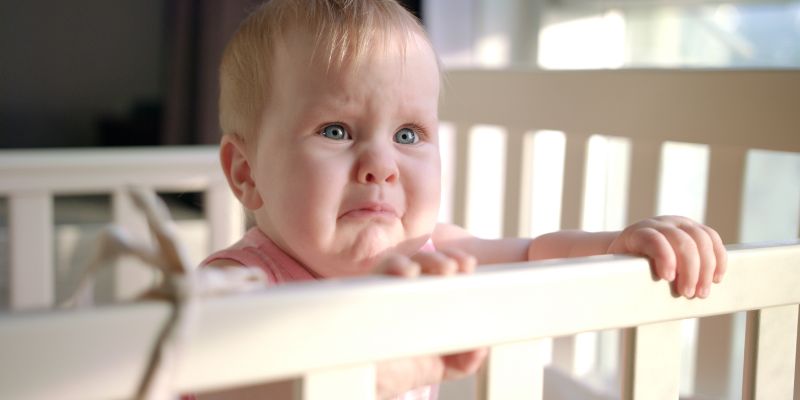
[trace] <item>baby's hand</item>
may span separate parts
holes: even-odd
[[[484,348],[455,354],[426,356],[380,363],[377,367],[377,390],[379,399],[397,395],[412,389],[450,379],[458,379],[476,372],[487,356],[489,349]],[[375,272],[380,274],[412,278],[421,275],[440,275],[447,276],[459,273],[473,273],[477,264],[476,258],[462,251],[454,249],[446,249],[433,252],[420,252],[410,257],[399,255],[388,256],[377,265]]]
[[[442,275],[446,276],[453,275],[457,273],[470,273],[474,272],[477,262],[475,257],[457,249],[445,249],[440,251],[428,252],[419,252],[410,257],[394,254],[388,256],[379,262],[375,269],[375,273],[385,275],[408,277],[416,277],[420,275]]]
[[[643,255],[649,258],[657,276],[671,282],[675,282],[675,289],[682,295],[688,298],[695,297],[706,298],[710,292],[711,282],[717,283],[721,281],[726,269],[727,254],[719,234],[709,227],[684,217],[674,216],[661,216],[638,222],[628,227],[619,234],[609,247],[608,253],[623,253]]]

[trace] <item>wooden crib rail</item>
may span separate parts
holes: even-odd
[[[666,282],[653,280],[645,259],[614,256],[485,267],[473,275],[448,278],[426,277],[410,280],[377,277],[292,284],[256,294],[205,300],[178,373],[177,386],[183,391],[199,391],[290,377],[304,377],[298,399],[311,400],[327,398],[372,399],[373,361],[430,353],[451,352],[482,346],[493,346],[483,395],[488,399],[541,398],[542,368],[534,358],[521,357],[537,347],[537,339],[599,329],[629,327],[623,399],[677,398],[679,333],[674,324],[681,319],[750,310],[744,399],[792,398],[800,290],[800,243],[753,247],[739,246],[729,248],[729,272],[707,300],[690,300],[673,296]],[[167,304],[152,302],[67,312],[32,312],[0,315],[0,398],[73,398],[92,399],[133,397],[149,353],[169,311]]]
[[[707,159],[683,174],[702,179],[704,191],[683,194],[701,209],[691,216],[715,228],[726,243],[738,243],[750,237],[754,226],[746,226],[747,216],[754,216],[754,203],[746,200],[755,185],[751,174],[759,153],[800,153],[800,116],[793,110],[800,101],[800,70],[614,70],[594,71],[468,70],[447,71],[440,111],[441,124],[452,133],[455,148],[450,159],[443,157],[445,173],[451,167],[454,184],[443,191],[452,201],[450,220],[473,231],[482,226],[477,214],[501,210],[491,217],[500,220],[483,235],[529,236],[556,229],[617,229],[644,218],[664,213],[686,214],[685,208],[674,212],[675,200],[665,200],[664,172],[683,161],[667,156],[667,148],[675,142],[697,144]],[[699,320],[697,330],[697,355],[692,374],[698,381],[689,381],[684,389],[713,398],[733,398],[742,386],[734,371],[740,361],[733,349],[740,315],[729,315]],[[553,358],[558,366],[577,374],[575,339],[559,337],[553,347]],[[605,152],[592,147],[592,140],[599,138],[621,144],[597,174],[592,174],[592,155]],[[564,160],[538,164],[536,137],[561,137],[558,146],[543,146]],[[794,220],[798,210],[797,199],[782,202],[773,197],[773,210]],[[777,178],[798,176],[793,172],[777,167],[773,187],[797,187],[797,180]],[[474,144],[485,143],[484,133],[496,134],[497,148]],[[551,176],[559,177],[560,186],[536,186]],[[475,193],[491,197],[489,209],[475,200]],[[604,181],[605,187],[600,193],[589,190],[589,184]],[[502,170],[481,181],[475,178],[485,171]],[[559,204],[550,214],[542,213],[542,205]],[[781,238],[797,238],[796,231]],[[499,181],[488,190],[482,186]],[[766,181],[766,174],[755,181]]]
[[[785,151],[800,152],[799,128],[800,116],[794,111],[800,102],[800,71],[790,70],[693,70],[601,70],[597,71],[456,70],[447,72],[440,112],[440,119],[461,124],[477,123],[529,129],[553,129],[576,134],[604,133],[655,142],[674,141]]]

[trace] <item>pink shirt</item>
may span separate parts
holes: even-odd
[[[246,266],[258,267],[265,271],[271,284],[279,285],[288,282],[304,281],[317,279],[309,270],[296,261],[277,246],[262,232],[256,226],[247,231],[243,238],[231,246],[212,254],[200,264],[206,265],[216,260],[231,260]],[[415,389],[398,396],[393,400],[436,400],[438,396],[438,384]],[[431,251],[435,250],[432,242],[428,241],[420,250]]]

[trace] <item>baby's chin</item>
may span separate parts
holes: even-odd
[[[348,247],[343,253],[344,257],[351,263],[353,271],[352,275],[358,275],[370,273],[380,260],[395,249],[402,238],[378,227],[371,227],[362,230],[356,235],[350,238]]]

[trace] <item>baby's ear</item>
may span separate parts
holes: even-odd
[[[236,196],[245,208],[252,210],[258,209],[262,206],[263,202],[256,188],[252,174],[251,165],[246,153],[243,141],[237,135],[227,134],[222,137],[220,148],[220,159],[223,171],[231,189]]]

